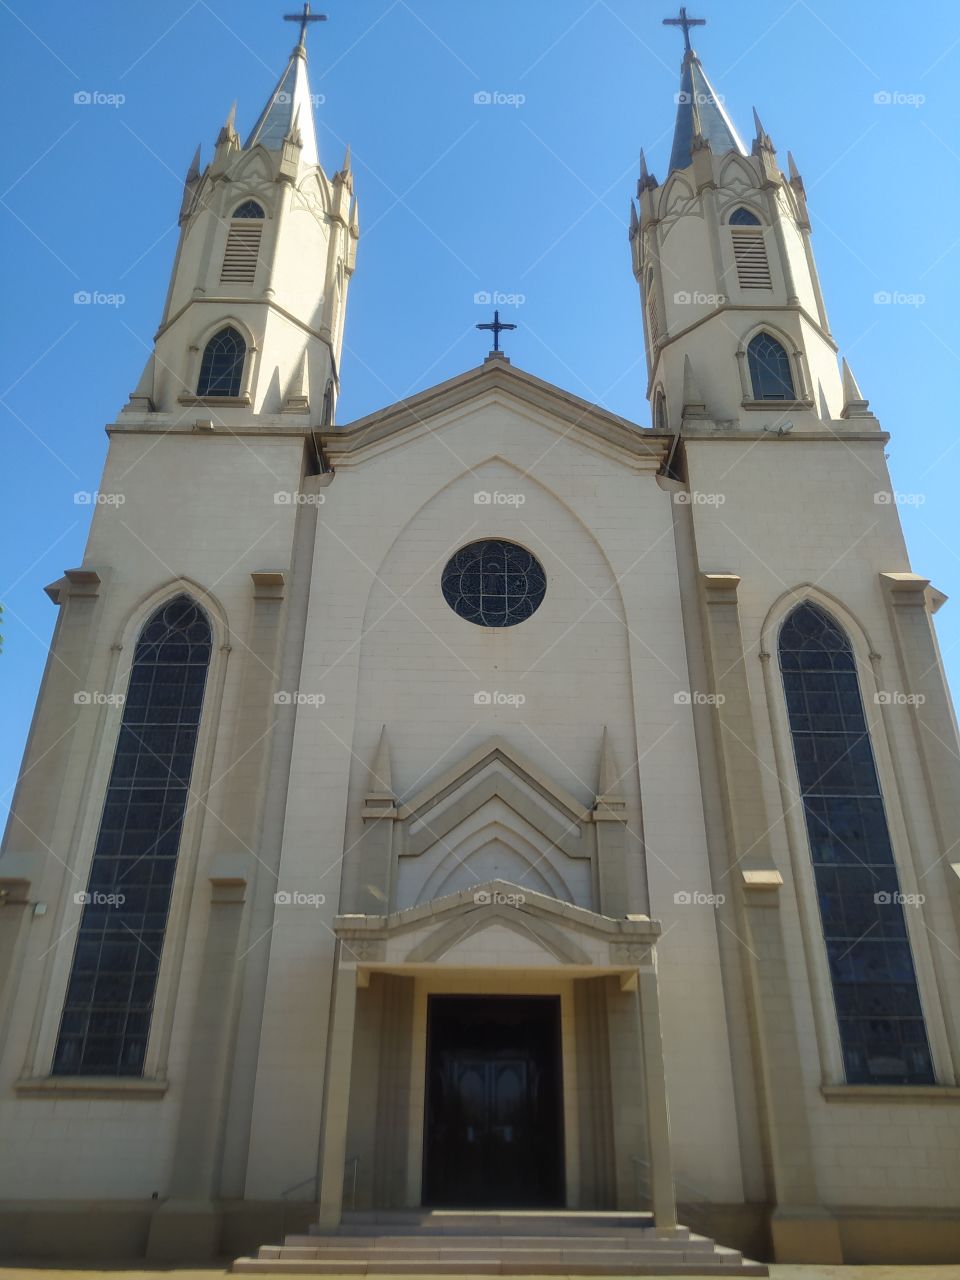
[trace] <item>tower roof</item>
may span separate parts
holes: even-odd
[[[669,171],[686,168],[691,162],[692,142],[699,133],[708,142],[715,155],[735,151],[746,157],[748,153],[712,84],[706,74],[698,56],[693,49],[688,49],[682,62],[680,91],[677,97],[678,109]]]
[[[301,34],[301,40],[293,49],[286,67],[245,144],[246,149],[258,144],[269,150],[280,150],[286,137],[297,129],[302,140],[302,160],[309,164],[319,164],[318,150],[304,38]]]

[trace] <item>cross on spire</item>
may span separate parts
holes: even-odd
[[[300,34],[297,48],[305,48],[306,33],[309,24],[315,22],[322,22],[327,20],[327,16],[323,14],[312,14],[309,2],[305,2],[302,13],[283,15],[285,21],[300,22]]]
[[[685,45],[685,53],[692,53],[692,48],[689,36],[690,27],[705,25],[707,20],[698,18],[688,18],[686,6],[681,6],[679,17],[664,19],[663,25],[682,27]]]
[[[505,323],[500,321],[499,316],[499,311],[495,310],[494,315],[494,319],[492,323],[480,323],[475,326],[479,330],[484,330],[493,331],[494,339],[493,352],[500,352],[499,337],[501,331],[515,330],[518,326],[513,323]]]

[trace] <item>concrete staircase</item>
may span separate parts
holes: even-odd
[[[327,1234],[313,1227],[308,1235],[289,1235],[283,1244],[262,1246],[255,1258],[237,1258],[231,1270],[240,1274],[343,1275],[453,1275],[768,1276],[768,1268],[681,1226],[670,1236],[657,1236],[649,1214],[560,1211],[425,1211],[346,1213],[339,1229]]]

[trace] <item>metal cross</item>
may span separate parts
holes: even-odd
[[[501,331],[515,330],[518,325],[511,323],[504,323],[499,320],[499,311],[495,309],[494,316],[494,321],[491,323],[481,323],[476,325],[477,330],[488,330],[493,332],[494,336],[493,352],[500,352],[499,337]]]
[[[689,29],[694,26],[706,25],[706,20],[697,18],[688,18],[685,5],[680,7],[680,16],[677,18],[663,19],[663,25],[677,26],[682,28],[685,42],[685,52],[688,53],[692,52],[691,44],[689,36]]]
[[[313,22],[321,22],[327,20],[327,16],[322,14],[312,14],[310,8],[310,4],[305,1],[302,14],[291,14],[283,15],[285,21],[300,22],[300,31],[299,44],[302,48],[305,44],[306,32],[309,24]]]

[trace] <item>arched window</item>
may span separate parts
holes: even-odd
[[[246,345],[240,333],[231,326],[226,326],[215,334],[208,342],[203,352],[196,394],[201,397],[238,397],[241,391]]]
[[[334,385],[332,379],[326,385],[323,398],[322,411],[322,425],[329,426],[333,424],[334,414]]]
[[[92,862],[53,1066],[54,1075],[140,1076],[143,1070],[157,978],[193,764],[212,639],[209,622],[195,602],[183,594],[161,606],[146,623],[136,645],[117,744]]]
[[[904,907],[852,647],[837,623],[819,607],[806,602],[794,609],[782,626],[779,643],[780,661],[847,1078],[848,1083],[934,1083],[934,1075],[904,914]]]
[[[730,225],[739,226],[760,226],[762,221],[750,210],[742,206],[733,211],[728,220]]]
[[[665,395],[662,388],[658,388],[655,394],[654,405],[654,428],[658,431],[666,433],[669,429],[667,418]]]
[[[765,331],[752,337],[747,349],[749,369],[755,400],[792,400],[796,398],[788,354],[782,344]]]
[[[262,207],[255,200],[247,200],[237,207],[232,215],[232,219],[263,219],[265,215]]]

